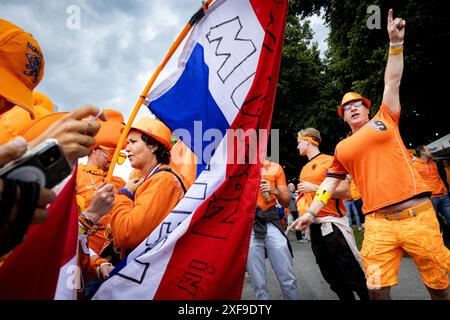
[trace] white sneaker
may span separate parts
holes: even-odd
[[[363,231],[363,227],[362,226],[358,226],[358,228],[357,229],[361,231],[362,229]]]
[[[300,242],[302,243],[306,243],[310,241],[306,239],[305,239],[301,239]]]

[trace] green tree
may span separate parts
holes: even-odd
[[[290,14],[296,14],[303,18],[323,12],[326,23],[330,29],[327,58],[325,62],[325,77],[331,80],[329,93],[337,95],[333,97],[324,95],[323,100],[332,99],[338,105],[343,94],[348,91],[356,91],[372,100],[374,106],[372,113],[377,111],[382,99],[384,70],[387,58],[388,42],[386,23],[388,9],[393,8],[395,16],[399,16],[407,21],[405,41],[405,67],[401,87],[401,95],[402,109],[400,131],[407,147],[413,147],[436,139],[436,131],[440,136],[449,133],[447,102],[444,95],[448,86],[445,77],[450,65],[447,52],[443,47],[450,41],[450,26],[448,13],[449,5],[447,1],[437,0],[422,1],[416,0],[393,1],[389,0],[374,0],[367,3],[350,0],[290,0]],[[366,13],[368,6],[373,4],[379,6],[381,13],[381,29],[370,29],[366,26],[370,13]],[[324,117],[320,127],[328,127]]]

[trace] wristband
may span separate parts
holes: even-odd
[[[134,197],[135,198],[133,193],[129,190],[125,188],[123,188],[119,190],[118,193],[121,194],[125,195],[133,201],[134,201]]]
[[[403,46],[404,42],[405,41],[402,41],[398,42],[390,42],[389,45],[391,47],[398,47]]]
[[[326,205],[328,201],[331,197],[331,193],[329,191],[322,189],[319,188],[316,193],[314,199],[314,200],[322,202],[325,206]]]
[[[402,53],[404,48],[402,47],[404,46],[397,48],[391,48],[390,46],[389,51],[389,55],[397,55]]]
[[[306,212],[310,214],[315,218],[317,218],[317,216],[312,210],[308,209]]]

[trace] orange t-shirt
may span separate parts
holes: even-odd
[[[271,162],[267,160],[264,160],[262,171],[262,175],[261,179],[266,181],[272,186],[278,187],[281,186],[287,186],[286,180],[283,168],[277,163]],[[257,200],[257,205],[264,211],[270,207],[276,205],[276,199],[275,195],[271,194],[270,197],[270,201],[265,201],[263,197],[262,193],[259,188]]]
[[[436,164],[433,160],[425,161],[419,158],[416,158],[412,161],[415,167],[429,186],[432,188],[432,196],[435,197],[443,196],[447,191],[445,186],[440,177]]]
[[[350,185],[350,189],[352,200],[356,200],[360,198],[361,198],[361,196],[357,187],[353,180],[351,180],[349,184]]]
[[[447,183],[450,187],[450,167],[445,167],[445,168]]]
[[[336,147],[333,163],[327,176],[345,178],[345,174],[350,173],[363,199],[363,212],[368,213],[376,210],[408,199],[416,195],[426,192],[431,192],[431,188],[427,185],[415,168],[400,135],[398,127],[399,114],[392,114],[388,107],[383,103],[375,117],[354,134],[338,143]]]
[[[325,154],[320,154],[312,158],[312,159],[302,168],[299,179],[302,182],[306,181],[319,186],[325,178],[328,171],[333,161],[333,157]],[[342,200],[331,198],[324,208],[319,212],[318,217],[329,216],[343,217],[346,213]],[[305,205],[309,206],[313,200],[315,192],[310,192],[302,196],[303,201],[298,200],[297,205],[298,212],[302,215],[306,212]]]

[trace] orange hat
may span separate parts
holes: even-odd
[[[99,131],[95,137],[96,144],[89,149],[93,150],[100,146],[100,145],[105,147],[116,148],[122,132],[124,127],[124,118],[122,114],[118,111],[111,109],[104,109],[103,112],[108,120],[104,121],[99,119],[98,121],[101,126]]]
[[[0,95],[15,104],[23,108],[29,112],[32,118],[34,118],[32,98],[32,91],[38,85],[42,78],[44,73],[44,59],[38,43],[31,34],[27,33],[15,25],[0,18]]]
[[[58,112],[56,113],[52,113],[38,119],[32,121],[30,125],[23,130],[21,135],[28,141],[32,141],[48,129],[48,127],[70,112]]]
[[[144,133],[150,136],[161,143],[170,151],[172,147],[171,140],[172,133],[170,129],[159,120],[145,117],[143,117],[136,122],[131,125],[131,129],[135,129]]]
[[[32,101],[36,115],[36,117],[40,116],[38,114],[46,115],[46,114],[55,112],[54,111],[54,105],[52,101],[49,97],[42,93],[38,91],[33,91],[32,94]]]
[[[337,110],[340,117],[343,117],[343,106],[350,102],[354,101],[359,100],[363,101],[364,104],[369,110],[371,106],[371,101],[363,97],[357,93],[353,92],[348,92],[343,96],[341,104],[338,108],[338,110]]]

